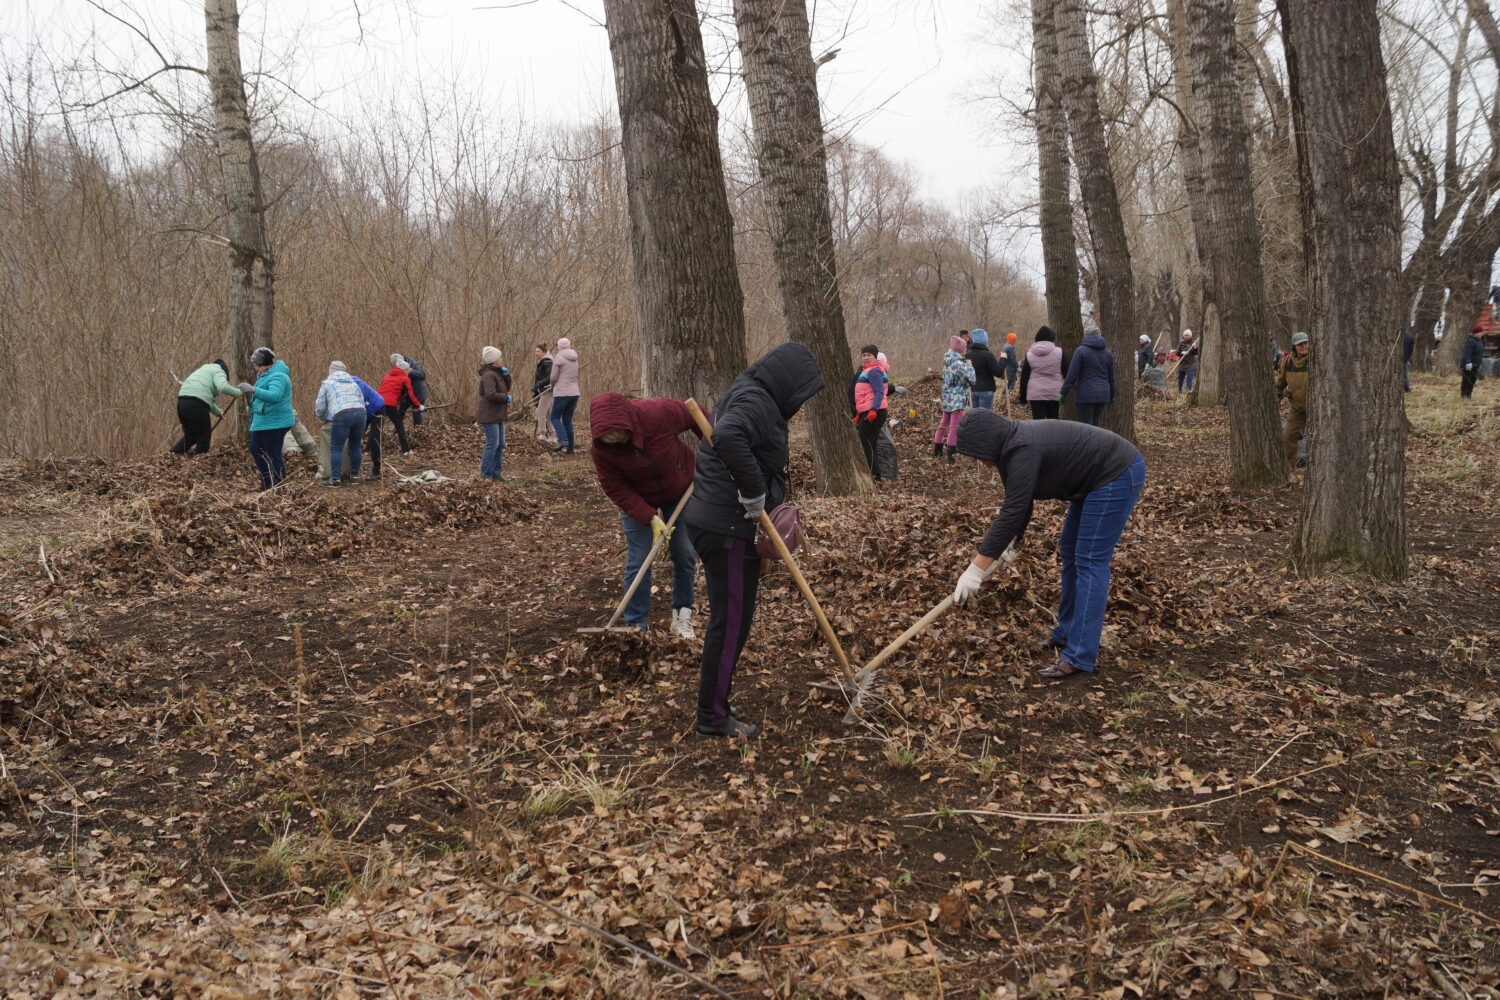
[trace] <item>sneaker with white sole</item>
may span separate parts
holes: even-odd
[[[674,608],[672,614],[672,635],[688,640],[694,640],[696,636],[692,623],[692,617],[693,609],[690,607]]]

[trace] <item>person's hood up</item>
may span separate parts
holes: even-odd
[[[631,433],[631,444],[637,444],[643,437],[637,425],[637,415],[630,399],[620,393],[606,392],[592,397],[589,410],[591,434],[596,445],[605,445],[600,439],[603,434],[616,430],[623,430]]]
[[[1028,351],[1028,354],[1033,354],[1041,359],[1050,356],[1052,353],[1060,351],[1055,342],[1047,340],[1037,340]]]
[[[569,348],[564,348],[556,352],[555,360],[561,360],[577,364],[578,358],[577,352],[573,349]]]
[[[1095,332],[1085,337],[1081,342],[1081,346],[1101,350],[1108,350],[1107,342],[1101,333]]]
[[[956,440],[957,451],[964,456],[998,462],[1004,447],[1015,430],[1015,423],[992,410],[977,408],[965,412],[959,423]]]
[[[773,348],[753,363],[735,380],[746,379],[755,383],[768,393],[785,419],[789,419],[813,396],[824,388],[826,383],[812,354],[804,345],[788,342]]]

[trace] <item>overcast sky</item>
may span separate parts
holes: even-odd
[[[270,71],[312,102],[302,106],[310,122],[322,112],[345,115],[372,95],[411,92],[419,82],[463,81],[493,105],[537,123],[582,121],[613,110],[614,94],[601,0],[241,0],[245,67]],[[829,129],[880,149],[918,171],[926,195],[954,205],[964,190],[1008,185],[1015,153],[993,137],[985,119],[991,112],[972,101],[1005,60],[1025,59],[982,41],[988,30],[976,18],[977,0],[808,0],[814,17],[815,55],[837,47],[838,57],[821,68],[819,77]],[[100,10],[84,0],[6,0],[0,3],[0,42],[9,61],[31,49],[57,65],[92,61],[126,70],[159,64],[141,37],[105,12],[143,29],[171,60],[202,65],[202,0],[98,0]],[[717,69],[734,35],[725,0],[700,0],[708,50]],[[743,116],[742,100],[722,72],[712,80],[729,120]],[[201,78],[179,73],[187,93],[203,87]]]

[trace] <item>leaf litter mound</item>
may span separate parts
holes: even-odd
[[[1295,517],[1296,489],[1237,495],[1192,458],[1224,431],[1220,415],[1149,403],[1140,414],[1151,481],[1119,551],[1099,675],[1076,684],[1044,685],[1032,677],[1056,599],[1057,505],[1039,505],[1020,563],[893,658],[859,727],[842,727],[843,700],[809,686],[837,669],[784,571],[769,572],[733,702],[767,734],[742,747],[688,741],[699,646],[663,636],[577,639],[573,626],[601,624],[618,592],[617,518],[598,497],[585,464],[518,450],[512,492],[458,483],[406,493],[221,497],[203,480],[145,492],[68,476],[67,493],[110,498],[105,532],[24,571],[0,635],[0,677],[24,693],[7,702],[0,819],[7,918],[0,931],[8,996],[150,996],[372,996],[992,996],[1482,996],[1494,993],[1500,722],[1493,643],[1495,570],[1472,551],[1424,558],[1405,588],[1285,576],[1279,558]],[[869,499],[802,497],[814,544],[803,565],[857,666],[945,595],[1000,499],[993,474],[931,461],[918,419],[898,429],[904,479]],[[217,653],[201,630],[152,631],[211,602],[280,612],[237,653]],[[1412,456],[1429,512],[1470,510],[1477,493],[1436,473],[1437,453]],[[461,475],[474,463],[473,429],[427,430],[422,459]],[[1419,529],[1418,550],[1458,544],[1440,517]],[[1453,602],[1456,579],[1482,600]]]

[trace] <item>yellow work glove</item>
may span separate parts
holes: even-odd
[[[650,524],[653,535],[653,547],[660,542],[670,542],[672,531],[665,523],[659,515],[654,515],[651,520]]]

